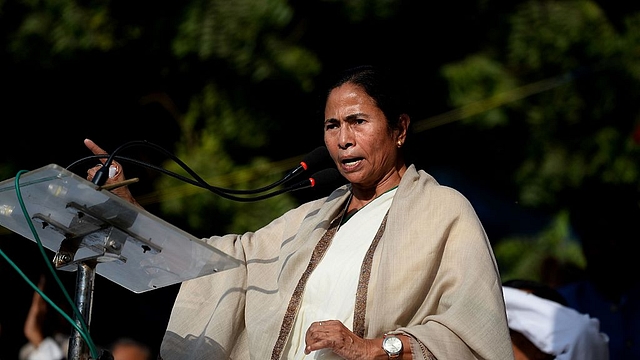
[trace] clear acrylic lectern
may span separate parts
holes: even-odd
[[[237,267],[240,262],[202,241],[104,189],[58,165],[51,164],[19,176],[19,192],[15,186],[15,178],[0,182],[0,225],[28,239],[41,242],[43,246],[55,252],[53,263],[57,270],[78,271],[76,287],[76,305],[88,326],[90,319],[94,279],[96,273],[136,293],[140,293],[232,268]],[[69,359],[88,359],[88,348],[76,330],[70,340]],[[27,213],[26,217],[20,204],[19,195]],[[36,231],[37,239],[34,235],[30,223]]]

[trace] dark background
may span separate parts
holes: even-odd
[[[2,81],[10,91],[2,96],[2,147],[0,162],[13,165],[12,171],[31,170],[52,163],[66,166],[90,154],[83,144],[83,138],[90,138],[110,152],[129,140],[146,140],[170,149],[179,138],[178,128],[170,112],[158,102],[146,102],[148,94],[167,94],[181,111],[186,109],[188,99],[182,91],[197,82],[199,69],[195,69],[181,78],[168,79],[161,77],[162,51],[154,52],[163,33],[161,28],[155,32],[156,39],[149,39],[149,48],[127,49],[127,56],[117,53],[86,54],[60,66],[44,67],[36,61],[0,59]],[[446,87],[441,81],[438,72],[440,66],[480,49],[496,23],[504,22],[504,16],[517,2],[491,1],[481,9],[475,2],[406,2],[397,18],[353,26],[343,19],[332,2],[309,2],[300,0],[291,2],[299,16],[306,19],[307,28],[303,42],[318,53],[324,68],[318,81],[347,66],[368,62],[372,59],[404,69],[415,105],[414,121],[440,114],[448,110]],[[441,182],[456,187],[473,201],[491,239],[513,232],[538,229],[545,220],[545,214],[524,213],[513,201],[515,196],[507,175],[511,170],[508,166],[487,168],[492,162],[491,154],[509,149],[509,144],[496,143],[452,123],[415,136],[414,141],[422,143],[424,151],[417,159],[420,166],[429,169]],[[117,337],[130,336],[146,342],[157,351],[179,286],[172,286],[137,295],[97,275],[95,285],[91,325],[92,336],[98,345],[106,346]],[[253,98],[255,105],[280,114],[283,128],[273,133],[272,145],[263,150],[274,159],[282,159],[306,153],[322,142],[321,123],[316,115],[321,91],[307,94],[293,92],[283,83],[281,92],[274,91],[272,97]],[[14,358],[18,347],[26,341],[22,335],[22,326],[33,292],[22,278],[3,260],[0,264],[3,309],[0,358],[4,360]],[[32,280],[48,270],[36,244],[20,237],[0,232],[2,250]],[[170,4],[142,4],[121,9],[131,16],[152,19],[174,10]],[[599,2],[613,20],[639,7],[628,2]],[[143,181],[135,190],[144,194],[157,174],[130,170]],[[140,149],[131,155],[158,164],[165,158],[161,155]],[[72,295],[75,290],[75,273],[60,272]],[[320,195],[306,191],[298,196],[303,199]],[[0,23],[0,32],[10,28],[12,23]],[[89,164],[77,167],[78,174],[83,174]],[[505,215],[499,219],[488,215],[497,211]],[[147,209],[152,212],[156,209],[151,204]]]

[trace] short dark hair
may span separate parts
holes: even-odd
[[[360,87],[375,101],[377,105],[382,111],[387,119],[387,123],[390,129],[397,129],[400,118],[403,114],[410,115],[410,104],[408,97],[405,93],[406,86],[402,83],[401,78],[389,68],[372,65],[361,65],[346,69],[342,72],[334,83],[329,87],[325,97],[327,99],[332,90],[347,83],[351,83]]]

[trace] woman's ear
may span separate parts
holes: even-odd
[[[399,119],[398,126],[398,137],[397,141],[403,143],[406,141],[408,130],[410,123],[410,118],[408,114],[402,114]]]

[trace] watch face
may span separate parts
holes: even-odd
[[[389,336],[384,339],[383,344],[383,349],[389,353],[392,354],[398,354],[401,352],[402,348],[402,342],[398,337],[394,336]]]

